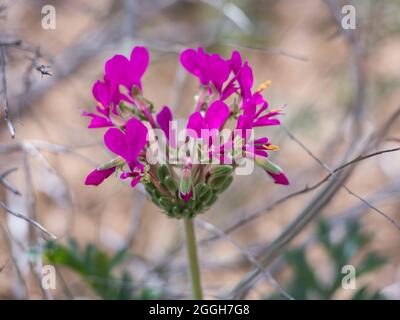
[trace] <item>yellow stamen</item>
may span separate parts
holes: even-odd
[[[267,150],[273,151],[277,151],[280,150],[280,147],[275,145],[269,144],[271,145],[263,145],[263,147]]]
[[[260,84],[258,88],[257,87],[257,92],[261,92],[263,91],[272,85],[272,81],[270,80],[268,80]]]

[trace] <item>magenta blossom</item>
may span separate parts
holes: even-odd
[[[120,55],[116,55],[107,61],[105,65],[105,72],[104,81],[98,81],[93,85],[92,92],[98,104],[96,108],[98,113],[83,112],[82,116],[88,116],[92,118],[88,128],[95,128],[110,127],[123,124],[120,113],[119,104],[122,102],[140,107],[143,112],[149,115],[148,110],[143,105],[142,101],[134,97],[133,86],[141,90],[141,79],[149,63],[149,55],[147,49],[140,47],[136,47],[132,50],[129,61],[125,56]],[[120,86],[125,87],[128,92],[127,94],[121,93]]]
[[[180,56],[180,61],[187,71],[191,73],[197,77],[202,85],[208,87],[211,85],[216,89],[218,93],[223,94],[223,85],[229,77],[231,69],[229,60],[225,60],[217,54],[209,54],[205,52],[203,48],[200,48],[196,51],[192,49],[188,49],[182,52]]]
[[[142,47],[136,47],[132,50],[129,61],[125,56],[121,55],[116,55],[105,63],[105,78],[110,81],[112,91],[118,89],[118,85],[122,85],[127,89],[130,94],[134,86],[138,87],[141,91],[141,79],[147,68],[149,63],[149,54],[146,48]]]
[[[253,75],[252,70],[249,65],[247,61],[242,65],[242,59],[240,53],[237,51],[233,51],[230,61],[232,70],[235,76],[233,80],[238,82],[240,89],[241,97],[243,101],[247,101],[251,96],[251,91],[253,84]]]
[[[229,59],[225,59],[219,55],[206,53],[203,48],[184,50],[180,56],[181,63],[186,70],[197,77],[201,85],[194,112],[189,115],[186,125],[186,139],[178,146],[176,124],[170,125],[174,117],[169,107],[163,106],[158,112],[150,100],[143,95],[141,80],[149,64],[149,55],[147,49],[140,47],[134,47],[129,58],[117,54],[106,62],[103,80],[95,82],[92,92],[97,102],[96,113],[87,112],[82,115],[91,117],[89,128],[109,127],[104,136],[105,146],[117,156],[112,161],[95,169],[86,177],[85,185],[98,185],[114,173],[118,174],[121,179],[131,179],[130,184],[133,188],[139,183],[143,184],[152,201],[171,217],[185,217],[190,218],[210,207],[220,193],[228,188],[233,179],[232,172],[243,164],[243,157],[251,159],[274,179],[275,183],[285,185],[289,183],[281,168],[269,160],[269,152],[279,150],[267,137],[253,137],[255,128],[279,125],[280,110],[270,110],[267,102],[262,95],[262,91],[269,86],[269,81],[262,84],[257,90],[253,92],[253,72],[248,61],[243,60],[239,52],[234,51]],[[165,136],[166,145],[160,140],[150,141],[147,136],[150,129],[160,129]],[[202,154],[198,163],[186,148],[192,140],[187,137],[196,138],[195,155]],[[154,151],[158,152],[172,152],[156,159],[161,163],[145,158]],[[203,154],[204,148],[208,153]],[[218,135],[223,131],[223,136]]]
[[[97,81],[93,86],[92,91],[93,95],[98,103],[96,109],[99,114],[85,112],[81,115],[92,117],[92,119],[88,127],[91,128],[112,127],[113,124],[110,113],[112,109],[115,114],[116,112],[116,106],[120,103],[121,97],[119,91],[115,90],[114,93],[111,93],[110,82],[108,81]]]
[[[131,185],[133,187],[139,182],[144,171],[144,165],[138,161],[138,157],[146,143],[147,129],[137,118],[132,118],[125,124],[125,132],[122,131],[116,128],[111,128],[104,134],[104,142],[107,148],[125,160],[129,170],[121,173],[120,177],[121,179],[132,178]],[[96,169],[90,173],[85,182],[86,184],[97,185],[101,183],[115,171],[117,166],[116,166],[103,170]]]
[[[224,124],[230,115],[230,111],[228,106],[224,102],[220,101],[214,101],[209,107],[206,112],[204,118],[199,111],[192,114],[189,118],[187,125],[187,129],[191,129],[195,131],[197,135],[197,139],[201,137],[201,130],[211,130],[215,129],[219,130]]]

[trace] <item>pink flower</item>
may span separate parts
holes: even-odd
[[[220,95],[223,91],[223,86],[224,82],[228,79],[231,69],[230,68],[230,60],[225,60],[217,54],[209,54],[205,52],[203,48],[198,48],[197,52],[193,49],[187,49],[182,52],[180,56],[180,61],[187,71],[191,73],[197,77],[202,85],[208,87],[212,84]]]
[[[126,87],[129,93],[131,93],[133,86],[137,86],[141,91],[141,78],[146,70],[148,66],[149,62],[149,54],[146,48],[142,47],[136,47],[132,50],[129,61],[125,56],[121,55],[116,55],[105,63],[105,78],[110,81],[111,85],[112,93],[118,88],[118,85],[122,85]]]
[[[201,130],[205,130],[220,129],[229,117],[230,113],[229,107],[225,103],[221,101],[217,100],[210,105],[206,112],[204,118],[200,112],[195,112],[190,116],[186,127],[195,131],[199,139],[201,136]]]
[[[127,165],[128,165],[129,171],[122,172],[120,176],[121,179],[132,178],[131,186],[134,187],[139,182],[144,171],[144,167],[142,163],[139,162],[138,157],[146,143],[147,133],[147,129],[137,118],[132,118],[125,124],[125,132],[116,128],[111,128],[104,134],[104,142],[107,148],[125,160]],[[85,184],[90,185],[98,185],[111,175],[116,170],[117,166],[116,165],[112,167],[104,170],[96,169],[89,174],[86,179]]]

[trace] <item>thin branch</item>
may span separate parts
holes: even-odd
[[[328,205],[337,192],[351,175],[354,169],[356,164],[360,162],[360,156],[357,161],[351,160],[352,165],[344,166],[334,175],[335,179],[333,179],[320,191],[315,195],[309,203],[305,206],[291,223],[287,225],[277,238],[264,250],[259,260],[261,264],[265,267],[272,263],[281,253],[288,244]],[[367,139],[362,148],[361,155],[372,148],[376,148],[389,131],[400,115],[400,108],[394,112],[382,126]],[[257,280],[260,273],[257,268],[254,268],[244,276],[228,295],[229,298],[234,298],[238,299],[243,298],[252,287]],[[347,158],[348,151],[347,149],[345,158]],[[353,148],[351,144],[348,149]],[[333,176],[331,174],[327,176]]]
[[[12,185],[6,178],[9,174],[17,170],[17,168],[15,167],[7,170],[0,175],[0,182],[6,189],[10,191],[16,195],[20,196],[21,194],[16,188],[12,186]]]
[[[222,238],[233,245],[237,249],[246,257],[248,261],[256,267],[265,276],[267,280],[278,293],[284,298],[289,300],[293,300],[295,299],[280,286],[280,285],[273,277],[258,261],[249,251],[244,249],[223,231],[218,228],[212,224],[208,222],[201,219],[194,219],[195,223],[208,231],[213,233],[217,235],[218,237]]]
[[[51,233],[40,224],[34,220],[10,209],[1,201],[0,202],[0,207],[2,207],[6,213],[10,214],[27,222],[33,226],[38,229],[52,239],[57,239],[57,237]]]
[[[386,153],[395,152],[400,150],[400,146],[399,148],[395,148],[378,151],[373,153],[358,157],[336,168],[329,173],[322,179],[318,182],[310,186],[307,186],[300,190],[292,193],[279,199],[275,201],[271,204],[266,207],[260,208],[249,214],[232,225],[224,230],[225,233],[230,233],[237,229],[242,227],[246,224],[260,217],[266,213],[269,212],[279,205],[294,197],[307,193],[316,189],[331,179],[335,175],[344,169],[359,162],[372,157]],[[217,238],[214,236],[204,239],[199,243],[204,243],[212,241]]]
[[[293,140],[317,162],[322,167],[331,175],[343,169],[348,166],[352,165],[357,162],[385,153],[399,151],[400,147],[378,151],[367,155],[361,156],[361,155],[349,162],[340,166],[334,170],[333,170],[325,163],[311,152],[311,150],[306,146],[298,139],[288,130],[284,126],[283,128],[284,130],[292,140]],[[397,222],[382,211],[374,206],[366,200],[361,197],[351,190],[345,185],[342,187],[349,192],[348,193],[355,197],[361,201],[371,209],[375,211],[381,215],[396,227],[396,228],[400,230],[400,226]]]

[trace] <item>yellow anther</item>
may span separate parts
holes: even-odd
[[[278,151],[280,149],[279,146],[274,145],[270,144],[271,145],[263,145],[263,147],[267,150],[274,151]]]
[[[272,85],[272,81],[270,80],[268,80],[260,84],[258,88],[257,87],[257,92],[259,92],[263,91],[268,88],[268,87]]]

